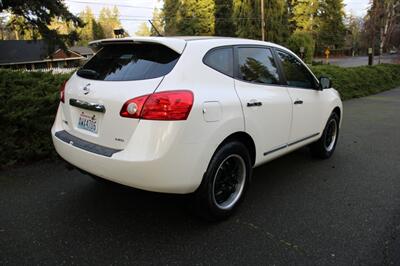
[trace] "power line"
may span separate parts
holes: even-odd
[[[121,4],[114,4],[114,5],[110,3],[98,2],[85,1],[79,0],[66,0],[67,2],[80,3],[87,4],[102,5],[107,5],[121,7],[133,8],[142,9],[148,9],[153,10],[154,8],[155,7],[140,6],[136,6]]]

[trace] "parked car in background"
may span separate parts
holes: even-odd
[[[100,40],[90,43],[98,52],[60,88],[60,103],[55,121],[51,131],[54,145],[59,155],[71,164],[95,177],[146,190],[169,193],[193,194],[195,209],[205,217],[212,219],[222,219],[231,215],[243,197],[251,179],[253,168],[308,144],[313,155],[322,158],[329,158],[335,150],[342,118],[342,104],[338,92],[332,88],[328,78],[317,79],[305,64],[293,53],[284,47],[271,43],[245,39],[209,37],[130,37],[129,38]]]

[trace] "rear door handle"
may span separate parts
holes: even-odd
[[[247,107],[262,106],[262,102],[256,101],[251,101],[247,103]]]
[[[299,99],[295,101],[294,102],[295,105],[302,104],[303,104],[303,101]]]
[[[98,112],[105,113],[106,109],[105,109],[104,105],[99,104],[95,103],[92,103],[76,99],[70,99],[69,103],[70,103],[71,106],[73,106],[84,109]]]

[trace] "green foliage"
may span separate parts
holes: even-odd
[[[0,6],[0,12],[6,11],[17,17],[24,19],[19,25],[19,28],[23,34],[27,29],[37,30],[44,40],[48,42],[49,46],[49,50],[54,50],[54,47],[58,46],[66,49],[66,44],[71,44],[79,39],[75,29],[67,34],[61,34],[55,29],[51,29],[49,26],[54,18],[57,18],[67,22],[71,22],[76,27],[84,26],[81,20],[70,12],[65,5],[63,0],[27,0],[23,1],[19,0],[4,0]]]
[[[119,11],[118,9],[115,5],[112,10],[108,8],[102,8],[100,11],[98,22],[103,30],[105,39],[106,38],[114,38],[114,29],[122,28],[121,27],[121,23],[119,19]]]
[[[300,48],[304,46],[304,60],[309,63],[313,61],[312,60],[314,53],[315,43],[311,34],[310,33],[302,32],[294,32],[290,37],[287,42],[287,47],[297,54],[299,57],[300,55]]]
[[[163,12],[160,10],[156,8],[153,11],[152,23],[157,30],[157,32],[152,26],[150,30],[150,35],[153,36],[158,36],[159,34],[164,35],[164,29]]]
[[[62,74],[54,75],[50,73],[32,72],[25,72],[5,70],[0,70],[0,122],[1,126],[0,137],[0,167],[12,164],[16,162],[27,162],[51,156],[54,156],[50,133],[50,129],[54,119],[58,105],[59,89],[60,84],[70,76],[69,74]]]
[[[142,22],[139,26],[137,32],[136,30],[135,35],[140,36],[150,36],[151,32],[146,22]]]
[[[36,72],[27,72],[4,70],[0,70],[0,123],[2,127],[0,133],[0,168],[9,165],[19,162],[30,162],[36,160],[55,156],[50,134],[50,130],[59,104],[59,87],[62,82],[69,78],[70,74],[56,74]],[[333,80],[333,85],[341,94],[342,99],[347,99],[365,96],[400,86],[400,65],[393,65],[384,64],[380,65],[346,68],[329,65],[320,65],[311,67],[317,76],[328,76]],[[264,69],[250,62],[248,70],[250,75],[254,72],[264,73]]]
[[[181,1],[173,0],[164,0],[164,5],[162,11],[163,19],[165,27],[165,34],[169,36],[173,36],[178,34],[178,12],[181,5]]]
[[[200,1],[196,0],[183,0],[179,8],[179,16],[177,28],[180,35],[214,35],[215,18],[214,17],[214,0],[204,0]]]
[[[295,26],[296,31],[308,32],[313,33],[317,30],[318,24],[318,18],[319,2],[321,1],[315,0],[292,0],[291,3],[292,8],[292,12],[290,20]]]
[[[288,39],[290,35],[289,28],[289,18],[287,0],[270,0],[265,2],[265,10],[266,32],[266,40],[272,42],[278,43],[279,44],[283,44]]]
[[[323,75],[331,78],[333,83],[333,87],[341,93],[342,100],[365,96],[377,93],[400,86],[400,65],[380,64],[381,65],[356,67],[350,68],[343,68],[331,65],[320,65],[311,67],[314,73],[319,77]]]
[[[344,41],[346,30],[344,23],[344,17],[345,17],[343,0],[321,0],[320,4],[318,24],[319,28],[316,41],[317,45],[317,49],[322,49],[327,47],[336,48],[340,48],[344,45]]]
[[[236,35],[239,37],[254,39],[261,39],[260,24],[260,8],[259,1],[247,0],[234,0],[233,3],[234,3],[233,7],[234,9],[233,14],[233,18],[236,24]]]
[[[231,37],[235,36],[235,24],[232,17],[233,13],[233,1],[231,0],[215,0],[215,35],[218,36],[226,36]]]
[[[101,26],[96,20],[94,15],[92,11],[89,7],[86,7],[86,9],[80,13],[79,17],[84,23],[86,25],[78,30],[79,37],[80,35],[80,40],[78,44],[84,46],[88,45],[89,42],[97,39],[101,39],[105,37],[104,32]]]
[[[261,20],[260,16],[261,11],[260,0],[255,1],[251,0],[233,0],[234,5],[233,19],[236,23],[236,32],[237,36],[246,38],[257,39],[261,39]],[[266,40],[271,42],[282,43],[286,40],[289,34],[288,7],[285,0],[272,0],[270,1],[265,1],[264,10],[265,14],[266,32],[265,31]]]

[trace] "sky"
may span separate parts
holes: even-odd
[[[162,0],[64,0],[69,9],[74,14],[78,14],[88,6],[89,6],[97,17],[102,7],[107,7],[112,8],[113,6],[117,6],[120,12],[120,19],[124,29],[132,36],[137,31],[139,24],[143,23],[152,18],[152,14],[154,7],[161,8],[163,4]],[[365,16],[367,8],[369,4],[369,0],[344,0],[346,14],[351,14],[358,16]]]

